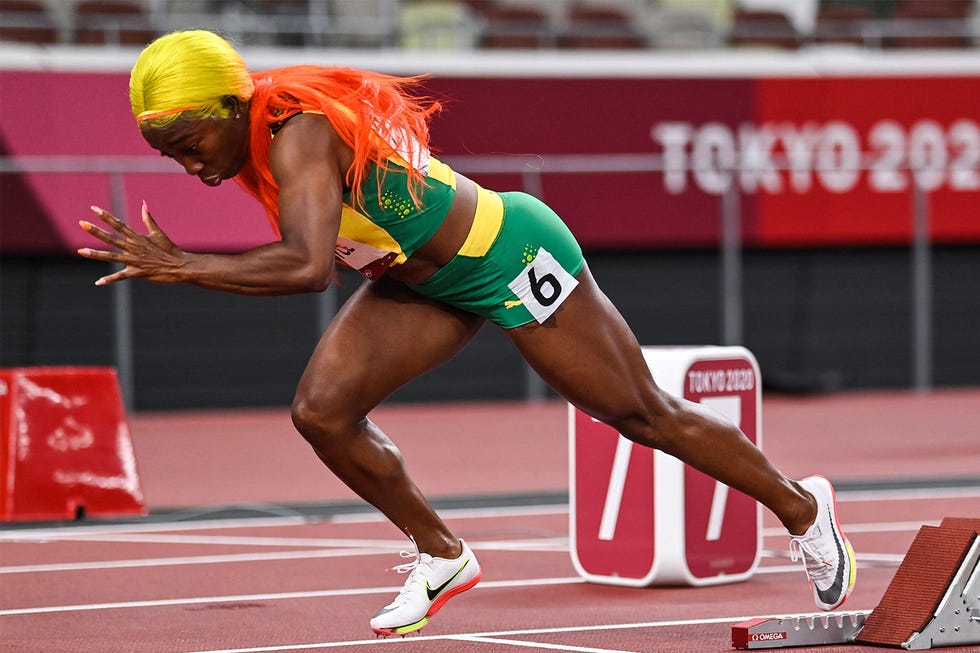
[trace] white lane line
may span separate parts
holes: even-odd
[[[209,555],[80,562],[54,563],[0,567],[0,574],[63,572],[92,570],[230,563],[381,555],[391,555],[393,551],[407,548],[403,540],[388,542],[382,542],[383,546],[376,546],[360,543],[355,547],[293,551]],[[536,540],[522,540],[475,542],[471,545],[480,551],[557,552],[565,553],[569,550],[567,537]],[[349,543],[358,542],[352,539]]]
[[[790,565],[767,565],[759,566],[754,572],[754,574],[804,574],[802,562]],[[858,560],[859,566],[864,567],[896,567],[900,565],[904,558],[903,554],[885,558],[887,557],[883,554],[876,556],[877,560],[867,560],[859,555]]]
[[[327,518],[291,516],[285,517],[221,519],[181,521],[178,515],[174,521],[164,522],[120,524],[95,524],[0,530],[0,541],[12,541],[35,542],[57,539],[78,539],[82,536],[118,533],[152,533],[263,528],[299,527],[316,524],[348,524],[386,522],[386,518],[374,511],[340,515]],[[452,509],[439,511],[441,516],[454,519],[472,518],[476,519],[556,515],[568,515],[568,504],[538,506],[523,506],[496,508]]]
[[[299,517],[276,517],[272,518],[238,519],[218,519],[187,522],[177,520],[168,522],[120,524],[103,524],[60,526],[6,530],[0,530],[0,541],[42,541],[60,538],[72,539],[82,535],[104,533],[141,533],[248,528],[276,528],[308,525],[318,520]]]
[[[444,518],[459,519],[477,519],[511,517],[562,515],[568,514],[569,510],[568,503],[557,504],[499,507],[473,508],[458,508],[438,510],[439,515]],[[337,515],[330,518],[328,522],[336,524],[346,524],[386,522],[387,518],[375,511],[367,512],[343,515]]]
[[[857,533],[885,533],[918,531],[923,525],[938,526],[940,521],[914,521],[892,522],[874,522],[854,523],[842,521],[842,527],[846,534]],[[763,529],[763,535],[767,537],[788,536],[787,531],[781,527],[772,527]]]
[[[606,624],[600,624],[588,626],[577,625],[576,626],[509,630],[503,631],[470,633],[475,636],[489,636],[506,637],[510,636],[559,634],[571,632],[585,632],[666,627],[698,625],[708,625],[721,623],[745,621],[751,619],[772,617],[772,614],[760,615],[736,616],[692,619],[668,620],[645,622]],[[801,619],[807,619],[828,616],[826,611],[792,615]],[[856,610],[852,612],[866,613],[871,611]]]
[[[57,538],[74,539],[80,535],[99,533],[123,533],[178,532],[198,530],[300,526],[316,523],[346,524],[384,522],[385,518],[374,510],[324,518],[296,516],[179,521],[180,515],[175,516],[175,521],[160,523],[146,523],[99,525],[76,525],[60,527],[0,530],[0,541],[42,541]],[[980,487],[931,489],[925,488],[882,490],[859,490],[841,491],[836,494],[838,502],[853,502],[910,499],[951,499],[980,497]],[[558,515],[569,514],[568,504],[547,504],[526,506],[447,509],[439,511],[443,517],[457,519]]]
[[[857,490],[843,490],[835,493],[838,503],[854,502],[900,500],[933,500],[971,498],[980,497],[980,486],[954,488],[908,488]],[[512,516],[540,516],[569,514],[569,504],[546,504],[538,505],[502,507],[444,509],[438,511],[440,515],[447,518],[462,519],[494,518]],[[336,524],[365,523],[386,522],[386,518],[378,512],[369,510],[362,512],[336,515],[324,520]]]
[[[403,540],[382,540],[351,538],[284,538],[268,537],[153,534],[111,533],[100,534],[88,533],[76,538],[60,534],[53,541],[68,541],[121,542],[159,544],[181,544],[310,547],[310,550],[147,558],[116,560],[70,562],[0,567],[0,574],[63,572],[90,570],[233,563],[284,560],[326,558],[360,555],[384,555],[407,547]],[[486,541],[472,541],[470,545],[479,551],[566,552],[570,549],[568,537]],[[914,532],[924,525],[938,525],[939,521],[910,522],[852,523],[845,526],[848,533]],[[857,554],[860,562],[871,563],[898,564],[903,560],[904,554],[876,553],[861,551]],[[763,534],[767,537],[785,537],[786,533],[781,527],[765,528]],[[762,557],[783,558],[787,555],[783,550],[763,549]],[[760,573],[778,573],[774,567],[760,569]]]
[[[478,643],[486,643],[521,648],[528,648],[563,651],[567,651],[575,653],[636,653],[638,652],[619,649],[600,648],[553,644],[533,641],[527,641],[480,636],[465,636],[461,635],[448,638],[457,641],[462,641]]]
[[[187,597],[183,598],[55,606],[43,606],[0,610],[0,616],[8,616],[63,612],[72,612],[201,604],[267,601],[361,595],[399,592],[401,586],[362,588],[260,594],[204,597]],[[522,579],[502,581],[483,581],[476,589],[483,589],[578,584],[587,582],[579,577],[565,577],[544,579]]]
[[[306,537],[266,537],[206,535],[156,534],[140,534],[120,533],[118,534],[84,535],[76,538],[60,537],[56,541],[125,543],[225,545],[261,547],[308,547],[312,548],[351,547],[402,549],[409,547],[409,541],[405,539],[320,538]],[[509,546],[520,551],[535,546],[540,547],[552,546],[555,541],[567,542],[567,536],[553,536],[548,538],[540,537],[518,540],[496,541],[488,541],[480,543],[492,548],[503,548]]]
[[[372,639],[285,645],[266,646],[230,649],[207,649],[187,653],[275,653],[285,651],[296,651],[323,648],[332,648],[362,646],[373,647],[384,645],[412,645],[418,642],[465,640],[472,638],[504,638],[508,637],[575,633],[600,631],[691,626],[722,624],[733,624],[752,619],[773,617],[771,614],[692,619],[629,623],[603,624],[586,626],[580,625],[563,627],[451,634],[437,636],[413,635],[404,638],[396,637],[381,639]],[[792,615],[801,619],[825,617],[827,612]],[[868,614],[870,610],[858,610],[849,612],[853,614]]]
[[[203,535],[199,536],[171,534],[167,533],[201,530],[214,530],[261,527],[304,526],[314,522],[291,519],[270,520],[220,520],[190,524],[178,523],[61,527],[0,531],[0,541],[29,543],[59,540],[86,541],[121,541],[162,543],[166,542],[222,544],[237,544],[259,546],[350,546],[354,542],[364,543],[364,546],[387,546],[390,540],[357,540],[350,538],[305,538]],[[938,525],[938,521],[902,522],[846,523],[847,532],[889,532],[918,530],[922,525]],[[780,527],[768,527],[763,530],[763,536],[786,536],[785,530]],[[526,514],[522,511],[499,510],[490,517],[501,517]]]
[[[391,548],[379,549],[334,549],[237,554],[211,555],[137,559],[66,563],[56,563],[0,567],[0,574],[60,572],[150,567],[232,563],[303,559],[313,559],[362,555],[391,554]]]
[[[906,553],[871,553],[863,551],[858,551],[856,555],[857,562],[862,565],[881,566],[891,566],[900,564],[904,559]],[[791,559],[789,551],[764,549],[760,551],[762,559],[777,560]],[[782,569],[776,565],[765,565],[757,568],[757,573],[776,573],[772,570]],[[802,563],[796,563],[793,568],[802,570]]]
[[[361,556],[391,555],[391,548],[349,548],[345,549],[325,549],[317,550],[173,557],[27,565],[0,567],[0,574],[46,573],[192,565],[315,559]],[[494,542],[473,547],[480,551],[487,550],[568,553],[567,539],[554,546],[538,546],[518,547],[510,542],[496,547]],[[904,554],[885,554],[861,552],[857,556],[860,563],[881,563],[885,565],[898,565],[904,558]],[[756,573],[779,573],[799,570],[799,565],[789,566],[768,565],[757,568]],[[764,559],[783,559],[788,557],[788,552],[764,550],[760,553]]]
[[[111,533],[107,534],[89,534],[76,537],[58,537],[59,541],[88,542],[174,544],[230,545],[260,547],[346,547],[395,548],[406,546],[400,540],[386,539],[330,538],[276,537],[231,536],[215,535],[192,535],[176,534]]]
[[[404,540],[381,540],[350,538],[294,538],[227,536],[116,533],[109,531],[101,534],[81,532],[80,537],[71,537],[74,533],[58,533],[53,541],[92,541],[161,544],[193,544],[310,547],[310,550],[298,551],[191,556],[12,566],[0,567],[0,574],[59,572],[68,571],[176,565],[207,564],[336,557],[346,555],[372,555],[385,554],[405,548]],[[567,536],[534,539],[470,542],[477,550],[567,552],[570,545]],[[848,533],[881,533],[918,531],[923,525],[938,525],[939,521],[908,522],[850,523],[845,526]],[[902,554],[878,554],[859,551],[859,561],[891,563],[901,562]],[[763,529],[764,537],[788,537],[781,526]],[[765,549],[763,555],[769,557],[786,557],[783,553],[775,549]],[[26,542],[46,541],[35,536]],[[327,551],[322,547],[339,547]]]
[[[927,500],[966,499],[980,497],[980,487],[946,488],[917,488],[853,490],[843,491],[836,494],[838,502],[873,502],[895,500]]]

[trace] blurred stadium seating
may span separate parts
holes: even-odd
[[[835,46],[870,48],[976,48],[980,42],[980,0],[0,0],[0,41],[39,44],[138,45],[170,30],[191,26],[218,30],[245,45],[435,50],[502,49],[715,49],[728,47],[790,49]]]

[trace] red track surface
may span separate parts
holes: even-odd
[[[449,603],[418,636],[375,640],[366,620],[395,594],[404,577],[382,571],[396,563],[404,541],[395,529],[369,512],[313,522],[286,515],[259,521],[217,521],[111,526],[92,522],[67,528],[3,529],[0,536],[0,652],[175,653],[233,651],[310,651],[481,652],[522,650],[676,652],[730,651],[731,624],[751,616],[813,613],[814,607],[801,570],[783,557],[788,538],[767,514],[763,563],[750,581],[706,588],[627,588],[584,583],[574,572],[568,552],[568,508],[546,505],[488,513],[475,510],[444,513],[457,532],[471,544],[485,570],[483,583]],[[763,407],[763,446],[777,465],[794,477],[818,471],[837,481],[977,476],[980,465],[980,390],[926,393],[869,393],[798,399],[765,397]],[[352,500],[351,494],[325,472],[291,430],[285,410],[135,416],[131,421],[144,489],[151,509],[251,503],[280,504]],[[537,405],[511,404],[406,406],[381,409],[374,417],[400,445],[419,484],[433,497],[565,491],[568,487],[565,407],[554,402]],[[919,527],[947,516],[980,517],[980,490],[839,492],[841,519],[861,562],[857,588],[844,608],[849,611],[874,609]],[[878,648],[844,645],[795,651],[874,652]]]

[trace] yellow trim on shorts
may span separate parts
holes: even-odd
[[[503,201],[497,193],[486,190],[477,185],[477,202],[475,216],[469,233],[457,255],[472,257],[482,257],[487,253],[499,234],[503,220]]]

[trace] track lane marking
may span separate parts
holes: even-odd
[[[316,520],[298,517],[278,517],[272,518],[220,519],[186,522],[178,520],[165,522],[145,523],[79,525],[0,530],[0,541],[40,541],[56,539],[71,539],[80,535],[104,533],[145,533],[175,531],[211,530],[245,528],[277,528],[315,524]]]
[[[294,592],[204,597],[188,597],[184,598],[52,606],[41,606],[30,608],[17,608],[0,610],[0,616],[8,616],[136,608],[202,604],[211,603],[226,603],[268,601],[391,593],[398,593],[403,586],[359,588]],[[544,579],[520,579],[500,581],[483,581],[475,589],[485,589],[555,585],[584,584],[585,580],[579,577],[563,577]]]
[[[60,537],[53,541],[69,542],[145,543],[152,544],[189,544],[267,547],[308,547],[312,548],[353,547],[392,549],[405,549],[410,545],[407,539],[320,538],[270,537],[190,535],[147,534],[123,534],[85,535],[75,538]],[[555,541],[561,541],[567,544],[568,536],[561,535],[507,540],[486,540],[481,544],[491,548],[503,548],[509,545],[517,551],[538,546],[552,546]]]
[[[286,645],[279,645],[229,649],[206,649],[186,653],[272,653],[328,648],[389,645],[407,645],[427,641],[434,642],[466,640],[472,638],[503,638],[517,636],[559,634],[617,630],[722,624],[732,624],[752,619],[773,617],[771,614],[749,615],[691,619],[559,627],[450,634],[433,636],[417,635],[402,638],[370,639]],[[826,616],[826,612],[794,615],[804,619]],[[855,610],[848,613],[868,614],[871,610]],[[602,651],[611,651],[611,649],[598,649]],[[502,640],[508,642],[514,640]]]
[[[938,526],[941,521],[935,520],[920,521],[882,522],[842,522],[842,526],[848,535],[854,533],[877,533],[918,531],[923,525]],[[767,537],[788,536],[786,530],[781,527],[768,527],[763,529],[763,535]]]
[[[391,555],[391,549],[329,549],[317,550],[171,557],[88,562],[38,564],[0,567],[0,574],[43,573],[61,573],[65,572],[211,564],[227,564],[247,562],[318,559],[341,557],[380,555]],[[885,566],[899,565],[904,558],[904,554],[875,553],[859,552],[858,561],[866,565]],[[525,548],[480,546],[479,550],[569,553],[566,545],[547,548],[542,546]],[[759,566],[755,573],[779,573],[790,569],[798,570],[798,566],[770,566]],[[764,559],[783,559],[789,556],[781,551],[763,550],[761,554]]]
[[[99,535],[89,533],[76,538],[60,535],[51,541],[120,542],[155,544],[186,544],[264,546],[310,546],[309,550],[276,552],[164,557],[136,559],[6,566],[0,568],[0,574],[41,573],[204,564],[220,564],[282,560],[326,558],[363,555],[386,555],[406,547],[403,540],[382,540],[355,538],[256,538],[248,536],[209,536],[156,534],[108,533]],[[512,540],[476,541],[471,543],[475,549],[485,551],[566,552],[570,549],[568,537],[543,537]],[[849,533],[913,532],[925,525],[938,525],[938,520],[876,523],[850,523],[845,530]],[[865,563],[900,564],[903,554],[862,552],[858,553],[859,561]],[[783,537],[787,534],[780,526],[762,530],[765,537]],[[786,557],[781,550],[763,549],[763,557],[777,559]],[[777,573],[783,569],[771,566],[758,568],[761,573]],[[25,543],[38,541],[32,538]]]
[[[82,541],[121,541],[128,536],[133,541],[148,541],[152,542],[175,541],[190,543],[193,536],[170,535],[166,533],[200,530],[310,526],[321,522],[291,519],[270,520],[221,520],[188,524],[180,522],[93,526],[80,526],[0,530],[0,542],[39,543],[59,540]],[[218,538],[227,538],[224,542],[235,544],[272,545],[294,542],[298,546],[344,545],[352,541],[375,543],[388,540],[371,540],[347,538],[298,538],[239,536],[198,536],[198,542],[223,543]],[[923,525],[937,525],[938,521],[922,521],[847,523],[848,532],[878,532],[892,530],[916,530]],[[787,534],[781,527],[767,527],[763,529],[763,536],[779,536]],[[514,516],[513,513],[502,512],[495,517]],[[151,538],[150,533],[159,533],[158,539]],[[179,541],[173,538],[186,538]]]
[[[0,527],[0,541],[37,541],[41,535],[45,539],[66,538],[71,539],[81,534],[96,533],[136,533],[222,529],[303,526],[313,524],[348,524],[385,522],[386,518],[375,511],[322,517],[286,516],[275,517],[220,519],[189,521],[174,520],[169,522],[96,525],[78,525],[4,530]],[[923,488],[880,490],[851,490],[837,492],[837,503],[892,500],[928,500],[963,499],[980,497],[980,487],[924,489]],[[545,505],[496,508],[464,508],[439,510],[441,516],[458,519],[558,515],[569,514],[568,504],[545,504]]]
[[[187,556],[99,561],[38,564],[0,567],[0,574],[37,573],[77,571],[205,564],[216,564],[284,560],[383,555],[391,555],[393,551],[406,548],[402,541],[392,541],[383,547],[368,545],[351,548],[320,549],[293,551]],[[474,542],[473,545],[481,551],[526,552],[552,552],[567,553],[569,549],[567,537],[529,540]]]
[[[88,562],[42,564],[0,567],[0,574],[39,573],[138,568],[146,567],[177,566],[205,564],[217,564],[302,559],[311,559],[362,555],[391,554],[391,549],[333,549],[236,554],[191,556]]]
[[[530,648],[550,650],[567,651],[575,653],[637,653],[639,652],[620,649],[585,647],[570,645],[563,645],[521,640],[505,639],[497,637],[475,636],[455,636],[448,639],[456,641],[464,641],[468,642],[496,644],[513,647],[522,648]]]

